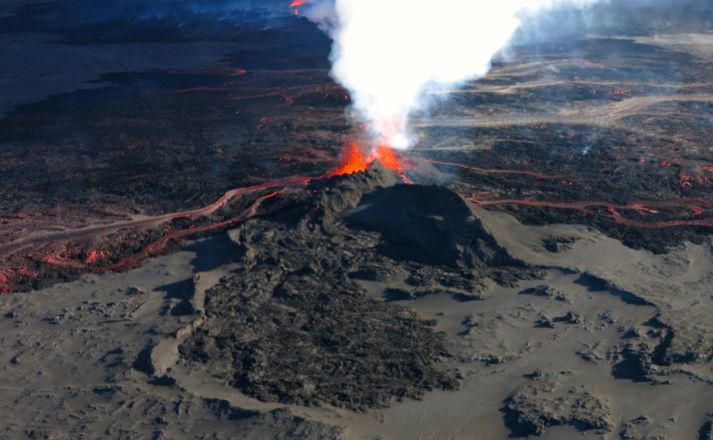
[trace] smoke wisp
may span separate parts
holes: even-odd
[[[423,97],[430,89],[453,87],[464,81],[482,77],[488,72],[492,57],[506,46],[520,25],[520,15],[559,5],[585,7],[599,0],[500,0],[489,2],[469,0],[441,0],[437,3],[421,0],[336,0],[308,2],[305,15],[322,26],[334,40],[332,55],[332,76],[350,91],[354,111],[360,122],[365,123],[374,144],[384,144],[403,149],[413,145],[415,139],[409,128],[409,116],[415,112],[428,110]]]

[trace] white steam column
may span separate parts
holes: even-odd
[[[453,87],[464,81],[482,77],[488,72],[492,57],[506,46],[519,26],[518,13],[524,10],[532,11],[557,5],[590,5],[598,0],[439,0],[435,1],[415,0],[328,0],[306,1],[305,16],[320,24],[334,39],[332,76],[350,91],[356,117],[367,125],[374,144],[384,144],[400,149],[408,148],[416,141],[409,129],[409,115],[416,110],[426,110],[424,96],[431,89]]]

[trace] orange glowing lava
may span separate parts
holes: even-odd
[[[13,288],[10,282],[10,277],[4,273],[0,271],[0,294],[6,294],[12,292]]]
[[[384,145],[379,145],[367,156],[357,144],[348,144],[344,150],[342,156],[341,164],[335,169],[328,174],[331,176],[336,176],[356,173],[364,171],[375,161],[379,161],[384,167],[397,173],[401,173],[407,169],[403,161],[392,148]]]
[[[402,162],[401,158],[396,154],[394,150],[387,146],[379,145],[374,152],[375,159],[380,161],[384,166],[386,168],[396,172],[403,172],[406,168]]]
[[[303,6],[306,2],[306,0],[294,0],[290,3],[290,7],[293,8],[297,8]]]
[[[91,249],[88,253],[85,259],[84,263],[88,265],[90,265],[96,263],[96,262],[105,258],[109,255],[107,252],[101,251],[95,249]]]
[[[329,174],[334,176],[357,173],[366,170],[371,162],[368,159],[361,150],[357,144],[349,144],[343,152],[340,166],[339,166]]]

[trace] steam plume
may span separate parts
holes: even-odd
[[[519,14],[559,5],[585,6],[598,0],[441,0],[435,1],[413,0],[321,0],[307,3],[306,16],[317,22],[330,33],[334,41],[332,56],[334,78],[350,91],[354,109],[361,120],[367,124],[374,142],[390,145],[396,148],[407,148],[415,141],[408,128],[408,118],[414,111],[425,110],[424,95],[429,89],[451,87],[465,81],[483,76],[489,71],[491,58],[506,46],[520,24]]]

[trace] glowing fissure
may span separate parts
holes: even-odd
[[[625,218],[620,211],[632,211],[641,216],[659,214],[661,209],[684,210],[690,211],[696,217],[701,217],[705,210],[711,209],[711,204],[705,199],[687,199],[671,201],[644,201],[630,202],[626,204],[619,204],[603,201],[579,201],[571,202],[525,199],[485,199],[470,196],[464,198],[475,205],[485,207],[489,206],[516,205],[543,208],[569,210],[592,216],[600,215],[592,209],[597,207],[606,209],[610,218],[619,225],[644,229],[663,229],[692,226],[713,228],[713,218],[703,218],[654,221],[645,221]]]
[[[386,146],[374,147],[367,153],[357,144],[346,145],[340,164],[321,177],[290,177],[228,191],[215,201],[201,208],[134,220],[90,226],[39,235],[32,235],[0,246],[0,293],[11,293],[22,280],[36,279],[41,275],[28,269],[26,257],[31,261],[64,270],[93,272],[97,273],[126,270],[136,267],[145,259],[159,254],[173,243],[233,227],[258,214],[258,209],[264,201],[280,195],[285,189],[303,187],[315,180],[364,171],[376,160],[400,175],[405,182],[409,182],[404,173],[419,161],[460,168],[480,175],[509,174],[524,176],[537,180],[548,180],[571,186],[573,181],[561,177],[520,170],[488,169],[424,158],[404,159],[392,149]],[[524,199],[499,199],[499,194],[490,192],[464,197],[473,204],[485,207],[504,205],[522,205],[537,208],[570,210],[593,216],[606,216],[622,226],[646,229],[659,229],[695,226],[713,228],[713,217],[704,217],[705,213],[713,209],[711,203],[703,199],[687,199],[667,201],[643,201],[618,204],[602,201],[578,201],[570,202]],[[83,250],[71,243],[90,242],[99,243],[98,237],[106,237],[115,232],[147,230],[167,226],[161,237],[147,244],[134,253],[122,258],[112,258],[108,251],[95,248]],[[169,222],[179,219],[195,220],[208,218],[235,199],[257,193],[264,193],[255,198],[251,205],[227,219],[179,229],[170,229]],[[621,211],[629,211],[643,217],[651,215],[672,214],[687,210],[688,218],[669,220],[643,220],[624,217]]]
[[[234,226],[256,215],[259,207],[264,201],[277,196],[286,188],[295,187],[303,187],[313,180],[364,171],[375,161],[379,161],[386,167],[400,174],[404,181],[408,183],[408,179],[403,173],[407,168],[404,161],[390,148],[382,146],[373,149],[367,156],[357,144],[351,144],[344,150],[342,163],[333,170],[322,176],[314,177],[306,177],[298,176],[275,180],[256,185],[238,188],[228,191],[215,201],[201,208],[171,213],[135,220],[83,227],[68,231],[38,235],[31,235],[15,241],[6,243],[0,246],[0,258],[7,264],[13,257],[28,249],[42,249],[26,255],[32,261],[65,270],[83,270],[97,273],[126,270],[136,267],[146,258],[160,254],[171,244],[188,238],[206,234]],[[107,261],[111,255],[108,251],[92,248],[84,254],[80,251],[55,250],[75,241],[97,240],[98,237],[124,230],[145,230],[158,227],[179,219],[195,220],[208,217],[227,205],[234,199],[267,190],[273,190],[269,194],[260,196],[247,208],[235,216],[225,220],[177,230],[167,229],[159,239],[144,246],[140,251],[115,261]],[[39,275],[28,271],[24,266],[0,268],[0,294],[12,292],[19,281],[30,278],[34,278]]]
[[[348,144],[342,154],[341,164],[329,173],[330,176],[346,175],[364,171],[368,169],[371,164],[377,161],[381,163],[384,167],[400,174],[403,180],[407,180],[403,174],[408,168],[405,161],[391,148],[383,145],[379,145],[373,149],[369,154],[365,154],[357,144]]]

